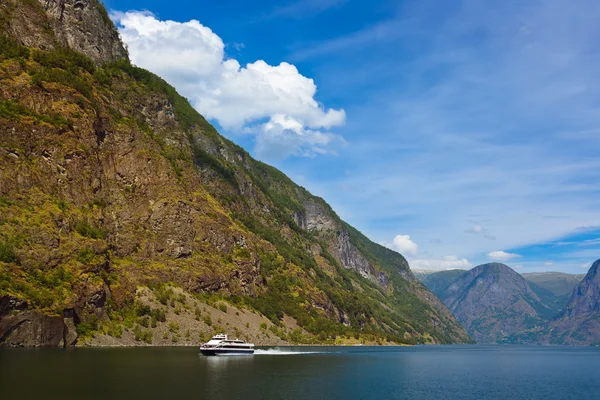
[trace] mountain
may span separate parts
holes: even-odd
[[[511,342],[514,334],[543,324],[554,314],[550,308],[544,305],[526,280],[508,266],[498,263],[491,263],[478,266],[464,273],[448,287],[441,297],[444,302],[471,336],[479,343],[502,343]]]
[[[581,282],[585,275],[568,274],[559,272],[542,272],[538,273],[525,273],[521,275],[529,281],[530,285],[542,302],[548,306],[557,314],[566,306],[570,298],[573,289]]]
[[[422,275],[417,277],[425,286],[437,296],[441,298],[450,285],[461,275],[466,272],[466,270],[454,269],[455,270],[437,271],[427,274]]]
[[[0,4],[0,346],[49,346],[81,344],[195,344],[218,330],[261,343],[350,343],[354,341],[408,343],[463,343],[472,341],[445,306],[414,278],[403,256],[375,243],[339,218],[324,200],[314,196],[274,168],[253,159],[246,151],[220,135],[174,88],[155,75],[130,64],[127,53],[104,7],[97,0],[4,0]]]
[[[592,266],[585,277],[573,291],[565,308],[556,316],[540,331],[534,331],[522,336],[524,342],[534,342],[563,345],[600,345],[600,260],[597,260]]]
[[[536,273],[523,273],[522,276],[527,280],[545,289],[550,291],[557,296],[570,295],[575,287],[585,278],[585,274],[570,274],[559,272],[538,272]]]

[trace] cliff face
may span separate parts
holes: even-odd
[[[468,342],[469,338],[446,308],[412,276],[404,257],[370,241],[342,221],[322,199],[316,198],[275,169],[252,159],[245,151],[219,135],[170,85],[148,72],[131,65],[114,27],[97,1],[13,1],[0,4],[0,134],[0,345],[72,345],[79,338],[102,333],[120,336],[122,332],[149,328],[150,306],[136,298],[139,287],[149,287],[155,299],[178,317],[189,312],[190,302],[178,301],[171,288],[180,288],[199,303],[228,302],[264,315],[279,326],[274,331],[292,341],[326,341],[351,337],[412,343]],[[166,323],[158,308],[152,310],[152,326]],[[204,330],[233,330],[233,326],[215,326],[207,319]],[[292,339],[286,327],[298,326]]]
[[[537,341],[552,344],[587,345],[600,345],[600,259],[593,264],[588,273],[578,286],[574,289],[567,305],[564,310],[549,322]]]
[[[63,47],[67,47],[84,54],[98,64],[127,59],[127,52],[119,39],[119,35],[103,6],[96,0],[4,0],[0,6],[0,17],[4,25],[3,30],[25,46],[48,50]]]
[[[471,336],[479,343],[503,343],[513,341],[512,335],[543,324],[549,317],[551,310],[543,304],[527,282],[518,274],[507,266],[502,264],[494,263],[481,265],[463,274],[448,287],[442,296],[444,302]]]

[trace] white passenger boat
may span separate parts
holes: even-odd
[[[252,355],[254,352],[254,344],[248,343],[242,340],[236,339],[232,340],[228,339],[228,336],[224,334],[218,334],[210,338],[212,339],[200,347],[201,354],[206,355]]]

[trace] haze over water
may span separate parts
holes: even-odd
[[[259,350],[255,356],[201,357],[196,348],[159,348],[44,350],[0,350],[0,398],[5,399],[212,399],[328,399],[558,399],[597,399],[600,392],[600,348],[588,348],[499,346],[418,346],[420,347],[288,348]]]

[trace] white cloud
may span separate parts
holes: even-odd
[[[554,262],[550,261],[546,261],[548,262],[544,262],[544,266],[550,266],[554,265]]]
[[[313,130],[304,128],[303,124],[295,118],[287,115],[277,114],[272,117],[268,122],[260,126],[260,133],[257,137],[255,151],[260,156],[269,159],[282,159],[292,155],[301,155],[310,157],[324,153],[326,148],[337,148],[345,145],[344,139],[338,135],[317,130]]]
[[[418,252],[418,245],[410,239],[410,235],[397,235],[393,240],[391,246],[387,246],[399,251],[402,255],[416,255]]]
[[[241,66],[237,60],[227,57],[223,40],[209,28],[194,20],[186,22],[162,21],[149,12],[132,11],[124,13],[116,12],[112,15],[127,46],[133,63],[160,75],[176,87],[206,117],[217,121],[225,129],[257,135],[257,150],[264,154],[306,155],[311,156],[335,151],[335,147],[344,143],[343,139],[327,130],[345,123],[345,110],[327,109],[314,98],[317,88],[313,80],[302,75],[294,65],[284,62],[274,66],[260,60]]]
[[[510,253],[503,251],[493,251],[489,253],[488,252],[488,257],[493,260],[505,261],[521,257],[520,255],[514,253]]]
[[[446,256],[439,259],[416,259],[409,262],[411,269],[441,270],[458,269],[470,269],[472,266],[468,259],[464,258],[460,259],[455,256]]]
[[[470,228],[465,231],[467,233],[479,234],[485,231],[484,230],[480,225],[474,225],[474,226]]]

